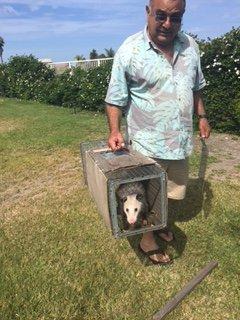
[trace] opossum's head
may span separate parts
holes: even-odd
[[[126,215],[128,223],[131,224],[135,224],[137,220],[139,214],[142,208],[142,202],[138,200],[141,200],[139,195],[135,194],[131,194],[133,195],[129,195],[123,199],[123,210]]]

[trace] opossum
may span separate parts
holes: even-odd
[[[120,185],[119,189],[117,190],[118,204],[118,213],[122,215],[123,219],[124,229],[132,229],[147,224],[146,218],[147,208],[148,208],[146,198],[146,192],[144,186],[142,182],[131,182],[133,183],[128,183]]]

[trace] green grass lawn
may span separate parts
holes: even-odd
[[[210,180],[205,182],[203,195],[202,186],[196,178],[199,162],[195,154],[191,160],[191,177],[186,199],[179,203],[170,204],[171,222],[176,235],[176,242],[167,246],[160,243],[174,258],[174,264],[168,268],[150,265],[136,249],[139,238],[115,240],[104,226],[102,221],[84,183],[79,160],[79,142],[107,137],[107,124],[104,115],[84,112],[72,114],[66,109],[48,106],[33,102],[27,102],[0,98],[1,202],[0,221],[1,225],[0,232],[0,320],[51,320],[83,320],[87,319],[118,320],[148,320],[203,267],[212,260],[218,260],[219,266],[165,319],[178,320],[239,320],[239,242],[240,208],[239,185],[235,183]]]

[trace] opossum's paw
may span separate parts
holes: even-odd
[[[143,219],[142,224],[143,226],[147,226],[148,224],[148,223],[147,219]]]

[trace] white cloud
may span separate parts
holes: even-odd
[[[64,19],[60,19],[52,10],[43,13],[37,17],[32,18],[30,13],[28,18],[3,19],[3,23],[1,27],[1,32],[4,36],[15,40],[24,39],[36,39],[45,37],[49,38],[58,35],[65,35],[69,34],[71,36],[75,33],[80,34],[84,34],[88,33],[90,35],[98,34],[103,35],[118,34],[120,29],[122,32],[130,26],[134,26],[141,18],[144,26],[144,5],[140,4],[136,5],[140,0],[115,0],[67,0],[35,0],[34,2],[31,0],[3,0],[5,3],[18,5],[22,4],[29,6],[30,11],[36,10],[42,6],[60,7],[71,8],[76,7],[77,9],[82,8],[91,10],[95,10],[94,14],[90,13],[84,17],[84,19],[78,17],[79,12],[77,13],[74,20],[73,11],[65,13],[63,9]]]
[[[70,36],[74,34],[76,36],[88,34],[91,35],[104,34],[109,35],[118,33],[119,29],[123,30],[134,24],[134,22],[129,21],[129,24],[125,21],[114,19],[116,20],[111,20],[111,19],[93,22],[87,22],[67,20],[61,21],[62,20],[51,19],[47,17],[42,18],[26,19],[4,19],[4,23],[1,28],[1,34],[6,37],[10,38],[13,40],[21,40],[41,38],[50,38],[55,36],[68,35]]]
[[[18,16],[21,14],[15,10],[12,6],[5,5],[1,7],[0,8],[0,16]]]
[[[139,1],[135,0],[130,1],[126,0],[113,0],[115,1],[109,0],[63,0],[35,0],[34,2],[31,0],[2,0],[4,1],[0,1],[0,3],[3,2],[9,4],[19,4],[26,5],[33,10],[35,10],[43,6],[50,6],[54,8],[62,7],[77,8],[87,8],[91,9],[92,7],[97,8],[107,9],[109,7],[113,8],[113,7],[126,5],[125,9],[127,10],[128,6],[137,5],[139,5]]]

